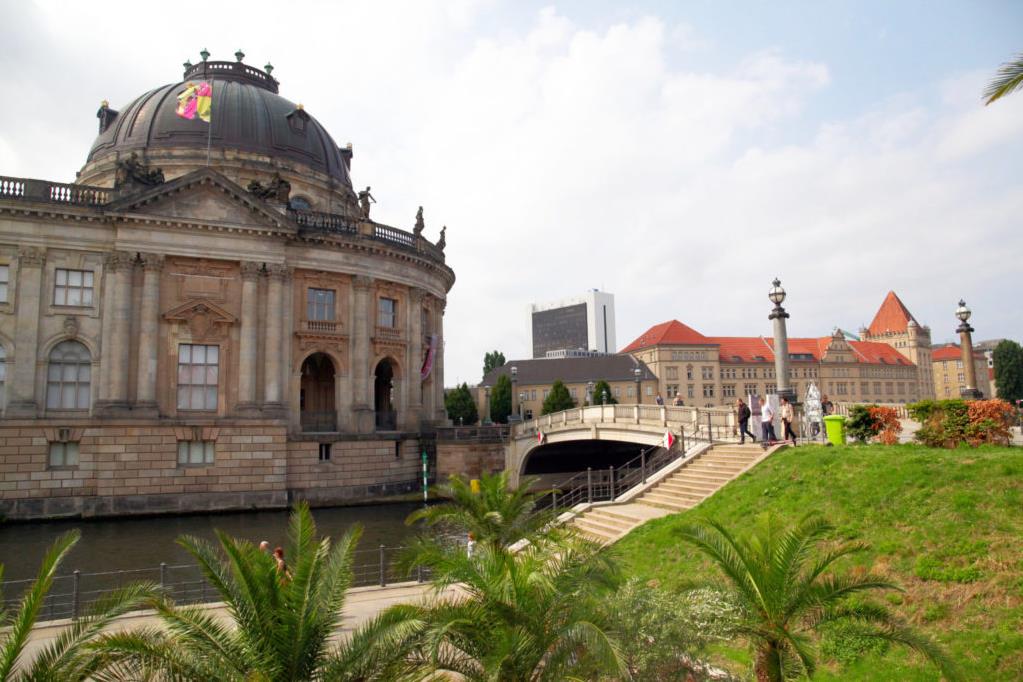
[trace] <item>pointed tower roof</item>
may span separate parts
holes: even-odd
[[[690,327],[676,320],[672,320],[652,327],[623,349],[621,353],[627,353],[644,348],[660,345],[715,345],[713,341]]]
[[[869,327],[870,336],[878,336],[888,332],[893,332],[897,333],[906,332],[910,321],[918,324],[915,319],[894,291],[889,291]]]

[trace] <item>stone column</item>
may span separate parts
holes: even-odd
[[[240,266],[242,282],[239,355],[238,396],[236,411],[242,413],[258,413],[256,386],[258,368],[258,278],[262,270],[261,264],[253,262],[242,262]]]
[[[409,357],[407,363],[408,371],[405,383],[408,417],[406,421],[406,428],[410,430],[417,430],[423,417],[422,383],[420,373],[423,356],[423,349],[422,308],[425,291],[417,287],[410,290],[409,321],[407,328],[409,332]]]
[[[12,417],[20,416],[27,417],[37,416],[38,406],[35,395],[38,348],[38,331],[40,307],[42,295],[42,272],[45,259],[45,249],[24,246],[18,253],[17,302],[13,376],[8,384],[8,403],[5,416]]]
[[[960,317],[961,322],[956,331],[960,334],[961,346],[961,361],[963,366],[965,387],[961,391],[961,398],[969,400],[979,400],[983,398],[983,393],[978,389],[977,384],[972,338],[972,332],[975,331],[968,322],[970,311],[966,309],[964,301],[960,300],[959,305],[959,311],[966,310],[965,314]]]
[[[263,410],[276,416],[285,413],[281,397],[282,352],[283,284],[287,274],[285,266],[276,264],[267,264],[267,271],[269,281],[267,291],[265,326],[265,369]]]
[[[123,252],[114,252],[107,254],[105,261],[105,288],[110,288],[110,292],[104,292],[104,302],[111,306],[104,320],[104,327],[108,329],[102,340],[108,352],[103,354],[107,365],[100,370],[107,379],[103,382],[107,390],[106,398],[96,405],[101,412],[118,412],[128,409],[128,365],[127,361],[129,348],[132,276],[134,264],[134,254]]]
[[[164,255],[146,253],[142,254],[143,280],[140,312],[138,348],[137,387],[134,410],[140,413],[149,412],[153,417],[158,414],[156,395],[156,385],[159,339],[160,282],[164,261]]]
[[[437,343],[433,368],[434,420],[440,424],[446,423],[447,419],[444,403],[444,345],[443,318],[446,305],[446,301],[438,298],[435,327],[437,336]]]
[[[370,433],[375,429],[374,408],[370,394],[369,375],[371,358],[369,345],[371,332],[372,311],[370,307],[370,293],[374,280],[365,276],[356,276],[353,280],[354,300],[353,305],[352,353],[350,363],[354,397],[352,410],[355,420],[354,425],[358,433]]]

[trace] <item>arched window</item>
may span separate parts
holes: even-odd
[[[2,410],[5,404],[6,372],[6,353],[3,347],[0,345],[0,410]]]
[[[47,409],[67,410],[78,409],[84,410],[90,408],[91,390],[91,356],[89,350],[82,344],[76,341],[68,340],[60,343],[50,352],[47,379]]]
[[[290,198],[289,203],[290,209],[307,210],[311,209],[311,204],[308,199],[299,195],[297,195]]]

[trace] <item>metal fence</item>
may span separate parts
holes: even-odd
[[[69,574],[57,576],[39,611],[39,621],[70,618],[74,619],[86,614],[97,600],[119,588],[134,582],[148,581],[160,585],[161,589],[178,604],[199,604],[220,601],[221,597],[205,578],[196,564],[163,564],[149,568],[87,573],[76,570]],[[399,571],[395,561],[406,547],[381,545],[374,549],[356,550],[353,554],[353,576],[352,587],[377,586],[383,587],[398,582],[413,581],[424,582],[430,578],[428,569],[418,569],[410,576]],[[31,587],[32,579],[4,581],[4,608],[9,609],[17,608],[21,598]]]

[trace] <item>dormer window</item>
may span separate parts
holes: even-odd
[[[307,126],[310,119],[309,114],[305,112],[302,104],[298,104],[295,110],[287,115],[287,119],[292,132],[305,136]]]
[[[290,198],[289,204],[290,208],[298,210],[311,210],[311,204],[308,199],[302,196],[295,196]]]

